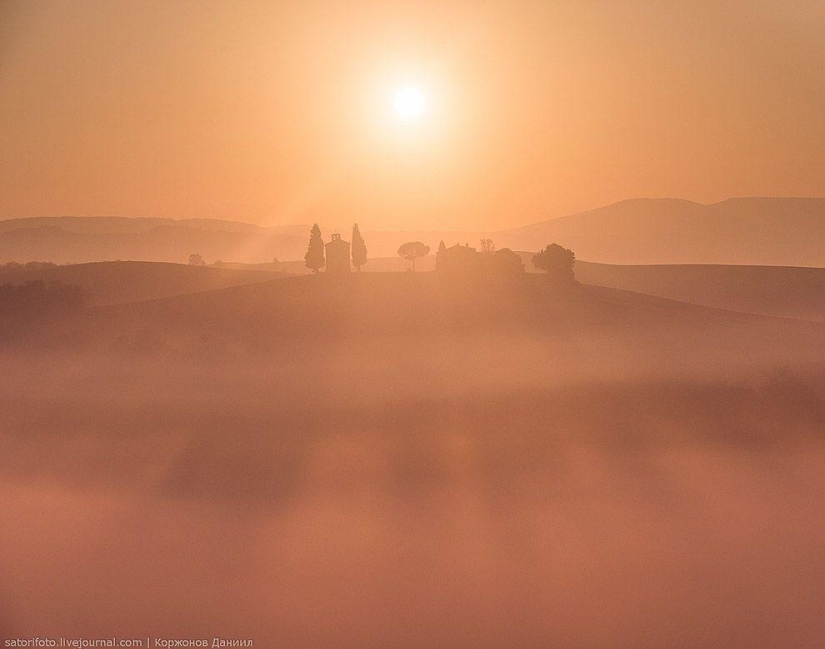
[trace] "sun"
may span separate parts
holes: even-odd
[[[392,105],[396,115],[406,121],[413,121],[418,119],[423,113],[426,107],[426,102],[425,97],[421,89],[415,86],[405,86],[396,90],[393,97]]]

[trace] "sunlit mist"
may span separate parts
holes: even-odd
[[[525,649],[796,648],[825,647],[825,36],[825,1],[760,0],[346,0],[0,0],[0,647],[256,647],[260,649]]]

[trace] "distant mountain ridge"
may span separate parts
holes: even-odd
[[[54,217],[27,217],[7,219],[0,219],[0,232],[5,232],[10,230],[49,227],[57,227],[64,230],[81,233],[108,232],[143,232],[160,227],[187,227],[195,229],[216,230],[235,232],[264,232],[267,228],[246,222],[204,218],[180,219],[157,217],[125,217],[113,216],[91,217],[69,216],[58,216]],[[276,229],[289,229],[297,226],[282,226]]]
[[[540,240],[556,241],[574,250],[579,258],[603,263],[626,264],[724,264],[825,266],[825,198],[737,198],[707,205],[676,199],[635,199],[498,233],[504,245],[518,249],[531,249],[530,244]]]
[[[391,257],[405,241],[420,240],[434,249],[440,240],[477,246],[481,238],[492,238],[497,246],[517,250],[536,250],[553,241],[574,250],[580,260],[616,264],[727,264],[824,267],[825,263],[825,198],[737,198],[706,205],[680,199],[630,199],[599,208],[502,231],[364,231],[370,257]],[[203,255],[210,263],[217,260],[247,263],[302,259],[306,249],[309,225],[265,227],[241,222],[212,219],[189,219],[102,217],[36,217],[0,221],[0,261],[52,261],[60,264],[120,259],[183,262],[194,252]],[[330,227],[322,225],[325,234]]]
[[[0,285],[8,284],[19,285],[30,281],[55,282],[79,287],[83,290],[85,306],[135,302],[193,293],[272,280],[288,276],[285,272],[216,268],[161,262],[125,262],[97,262],[60,266],[29,268],[0,268]]]
[[[0,221],[0,263],[10,261],[51,261],[59,264],[120,260],[170,262],[186,262],[190,254],[197,253],[209,260],[271,262],[275,257],[288,258],[306,247],[305,226],[283,226],[268,228],[239,222],[204,220],[199,219],[178,221],[171,219],[122,219],[118,217],[54,217]]]

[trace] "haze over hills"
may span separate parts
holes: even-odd
[[[597,262],[623,264],[731,264],[825,266],[825,198],[739,198],[708,205],[673,199],[640,199],[624,201],[606,207],[519,228],[501,234],[502,245],[521,250],[535,249],[535,241],[557,241],[576,252],[578,258]]]
[[[825,75],[825,1],[736,0],[671,2],[659,0],[420,2],[269,0],[0,0],[0,648],[85,646],[292,649],[825,649]]]
[[[619,265],[597,264],[578,260],[575,265],[576,278],[582,283],[610,287],[668,298],[684,302],[737,311],[792,318],[825,321],[825,268],[728,265]]]
[[[20,285],[30,281],[57,282],[68,285],[80,286],[84,293],[84,303],[89,306],[143,301],[271,280],[288,274],[271,271],[212,268],[163,262],[137,262],[118,261],[114,262],[98,262],[39,268],[0,268],[0,284]]]
[[[714,308],[780,317],[825,321],[825,269],[792,267],[696,265],[620,265],[598,264],[578,260],[575,265],[576,277],[581,284],[621,289]],[[30,281],[56,282],[82,287],[87,306],[135,302],[267,281],[288,276],[310,274],[302,261],[262,264],[228,264],[224,267],[203,267],[163,262],[130,262],[118,261],[56,266],[36,265],[13,268],[0,267],[0,284],[20,285]],[[371,259],[369,266],[371,272],[406,272],[409,262],[397,257]],[[435,261],[433,254],[418,260],[418,272],[434,271]],[[529,273],[539,273],[531,263],[532,252],[520,252],[526,269]]]
[[[612,365],[626,370],[628,354],[634,354],[633,372],[652,366],[669,373],[673,367],[715,369],[723,356],[728,367],[752,364],[753,349],[760,349],[758,363],[766,364],[822,358],[825,325],[723,311],[610,288],[582,285],[562,290],[549,284],[544,276],[527,275],[505,283],[447,282],[432,273],[366,273],[342,279],[323,275],[286,278],[146,301],[84,309],[79,314],[44,324],[35,338],[76,341],[82,348],[100,351],[137,344],[142,353],[180,353],[199,349],[207,339],[209,353],[258,354],[269,352],[290,356],[307,344],[331,350],[346,348],[359,349],[364,363],[389,345],[398,355],[397,360],[449,348],[463,358],[455,363],[476,365],[474,348],[489,354],[506,356],[534,372],[546,361],[550,364],[541,372],[563,372],[568,378],[580,372],[596,373]]]
[[[161,227],[185,227],[202,230],[216,230],[228,232],[237,232],[260,233],[266,229],[260,226],[240,221],[202,218],[182,219],[151,217],[129,217],[109,216],[91,217],[69,216],[56,216],[52,217],[30,217],[0,220],[0,232],[22,229],[31,229],[55,227],[69,232],[80,233],[135,233],[144,232]],[[274,229],[288,231],[294,226],[282,226]]]
[[[242,222],[201,219],[175,220],[171,219],[104,217],[54,217],[0,221],[0,262],[15,261],[49,261],[61,264],[119,260],[185,262],[191,253],[199,253],[209,260],[271,262],[276,257],[295,255],[306,248],[308,226],[280,226],[265,228]]]
[[[436,273],[371,273],[293,277],[141,302],[84,308],[46,318],[22,314],[18,326],[0,326],[0,361],[13,370],[0,374],[0,497],[5,507],[0,539],[9,573],[0,596],[18,603],[9,626],[15,637],[34,637],[47,618],[75,637],[102,637],[109,624],[136,638],[155,625],[181,637],[233,633],[238,637],[275,638],[285,646],[350,647],[415,647],[443,621],[435,646],[615,646],[589,629],[607,612],[627,646],[660,647],[689,607],[703,634],[700,646],[730,646],[729,639],[765,619],[739,646],[752,647],[776,627],[775,616],[817,596],[822,516],[825,324],[732,313],[609,288],[556,285],[539,275],[518,276],[516,282],[443,282]],[[773,632],[771,646],[800,646],[823,630],[822,616],[806,611],[798,632]],[[732,593],[757,593],[744,616],[732,627],[725,606]],[[326,615],[348,620],[345,630],[304,642]],[[385,628],[374,630],[390,591],[393,605]],[[440,616],[434,607],[461,601],[473,604]],[[158,588],[185,594],[158,603]],[[517,641],[499,627],[502,617],[510,619]],[[650,584],[625,606],[641,579]],[[548,621],[545,605],[564,614]],[[693,624],[680,638],[697,639]],[[524,604],[537,593],[542,607]],[[665,623],[649,612],[665,610]],[[114,596],[100,604],[101,589]]]
[[[418,231],[402,232],[368,231],[364,233],[371,257],[391,257],[405,241],[421,240],[434,250],[440,240],[477,246],[480,238],[491,237],[497,246],[520,250],[536,250],[553,241],[574,250],[580,259],[604,263],[629,264],[725,264],[825,266],[825,198],[739,198],[708,205],[673,199],[635,199],[514,229],[494,232],[470,231]],[[68,263],[122,259],[182,262],[192,253],[202,254],[210,263],[217,260],[248,263],[303,259],[308,237],[308,225],[281,226],[266,228],[238,222],[207,219],[122,219],[115,217],[56,217],[0,221],[0,262],[41,260]],[[331,228],[322,225],[326,236]]]

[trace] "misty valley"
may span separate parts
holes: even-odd
[[[809,640],[825,631],[812,603],[821,599],[822,477],[825,473],[825,329],[823,322],[725,310],[619,289],[525,273],[387,272],[293,275],[168,264],[113,262],[72,266],[9,267],[17,283],[3,286],[0,456],[3,508],[0,625],[12,636],[143,637],[173,638],[256,637],[263,646],[598,646],[620,637],[622,646],[748,646]]]
[[[265,0],[0,0],[0,649],[172,649],[822,649],[825,641],[825,2],[582,0]]]

